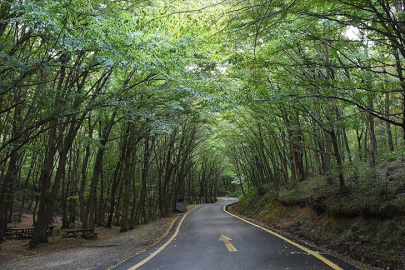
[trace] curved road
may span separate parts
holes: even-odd
[[[237,218],[224,211],[224,206],[238,201],[232,198],[221,198],[223,202],[216,204],[209,204],[198,207],[184,215],[177,225],[177,230],[172,232],[163,243],[119,265],[114,269],[143,269],[147,270],[154,269],[174,269],[178,270],[203,269],[246,269],[250,270],[257,269],[317,269],[357,269],[326,254],[320,254],[301,244],[297,244],[287,239],[276,236],[271,232]]]

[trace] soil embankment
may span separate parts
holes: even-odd
[[[365,198],[361,201],[353,197],[361,196],[354,192],[346,194],[330,193],[318,188],[315,192],[312,188],[310,193],[303,188],[283,192],[260,195],[253,190],[236,205],[229,208],[231,212],[254,220],[269,228],[287,236],[300,239],[337,255],[362,269],[383,269],[405,269],[405,263],[405,218],[402,212],[403,203],[401,195],[379,201],[377,205],[371,205],[372,197]]]

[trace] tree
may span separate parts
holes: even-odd
[[[139,2],[135,3],[89,1],[74,0],[53,2],[6,1],[0,5],[0,41],[5,45],[1,48],[0,85],[0,140],[1,189],[0,198],[0,230],[2,236],[13,211],[13,204],[20,181],[27,177],[24,187],[30,186],[40,194],[36,196],[33,218],[36,228],[31,243],[32,247],[46,241],[46,231],[51,218],[59,209],[61,200],[65,227],[70,225],[67,219],[67,208],[71,216],[70,221],[74,221],[77,212],[83,227],[92,227],[103,222],[105,212],[122,214],[122,230],[126,230],[134,225],[169,213],[171,209],[159,212],[158,200],[155,177],[157,173],[156,167],[150,165],[159,157],[154,151],[162,147],[160,136],[175,136],[175,152],[163,167],[175,165],[167,176],[167,180],[168,202],[173,205],[174,198],[183,194],[186,177],[192,175],[194,163],[189,161],[192,156],[197,132],[196,125],[200,120],[197,111],[212,105],[206,93],[211,92],[217,84],[211,79],[216,74],[211,74],[216,65],[211,65],[210,54],[201,53],[201,40],[195,35],[202,26],[184,23],[184,18],[196,21],[196,13],[167,11],[161,3]],[[28,162],[31,155],[33,159],[30,170],[26,171],[22,163]],[[173,26],[181,21],[185,32]],[[32,178],[34,169],[41,173]],[[75,210],[76,200],[79,201],[80,208]],[[187,127],[185,123],[192,123],[191,128]],[[111,213],[107,225],[111,225]],[[39,149],[39,154],[33,154]],[[107,199],[110,203],[108,210]]]

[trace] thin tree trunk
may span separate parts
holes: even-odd
[[[14,187],[17,180],[17,164],[19,157],[18,153],[16,151],[11,155],[7,170],[7,172],[5,175],[1,191],[0,198],[0,224],[1,228],[0,233],[0,239],[2,238],[7,227],[7,224],[10,213],[10,208],[14,191]]]
[[[120,182],[122,173],[121,174],[122,166],[123,162],[124,164],[125,155],[125,151],[126,150],[122,149],[120,157],[117,163],[114,171],[112,183],[111,188],[110,204],[110,208],[109,212],[106,227],[111,229],[114,215],[114,211],[116,207],[116,194],[119,187]]]
[[[144,224],[148,222],[146,215],[145,205],[146,199],[146,195],[147,179],[149,170],[150,150],[150,140],[148,135],[144,139],[144,149],[143,164],[141,180],[141,186],[139,202],[139,207],[140,213],[139,218],[140,222]]]
[[[370,114],[368,114],[367,117],[367,126],[370,139],[370,147],[369,151],[370,155],[370,166],[373,168],[375,168],[376,164],[377,150],[377,141],[375,133],[375,124],[373,116]],[[369,103],[369,107],[372,111],[374,107],[374,104],[372,100],[370,100]]]
[[[130,174],[132,165],[133,167],[135,147],[133,137],[131,134],[134,132],[134,126],[132,123],[128,123],[128,127],[126,133],[128,135],[124,141],[125,141],[123,148],[125,152],[123,180],[124,180],[123,185],[124,192],[122,212],[121,219],[121,225],[120,232],[124,232],[129,229],[129,225],[130,219],[129,215],[130,197],[131,181],[134,176]]]
[[[387,120],[386,123],[386,127],[389,150],[392,151],[390,152],[394,151],[394,146],[392,133],[391,129],[391,125]],[[385,109],[386,118],[388,118],[389,120],[390,114],[390,110],[389,108],[390,96],[388,92],[385,95],[385,100],[386,104]]]
[[[344,142],[345,147],[348,154],[348,158],[350,163],[352,163],[352,159],[351,152],[348,139],[346,130],[343,126],[342,130]]]
[[[332,142],[335,156],[338,167],[339,183],[339,190],[340,192],[344,192],[347,191],[347,187],[345,181],[343,173],[343,164],[339,150],[339,147],[337,137],[335,132],[333,131],[329,134],[331,134]]]
[[[85,155],[82,163],[80,180],[80,186],[78,195],[79,197],[80,217],[80,221],[83,223],[86,219],[86,205],[85,194],[87,175],[87,170],[91,153],[90,144],[90,140],[86,144],[85,151]],[[93,127],[91,123],[91,116],[90,114],[88,121],[88,135],[89,139],[91,139],[92,139],[93,135]]]
[[[94,228],[96,220],[95,221],[96,210],[97,188],[103,169],[103,160],[105,152],[107,141],[111,131],[115,123],[115,118],[118,108],[116,107],[111,116],[108,124],[103,131],[101,120],[99,120],[100,130],[100,138],[99,140],[100,146],[97,152],[96,158],[94,166],[93,175],[90,185],[90,191],[86,209],[86,214],[82,224],[82,228],[85,229],[90,228]]]

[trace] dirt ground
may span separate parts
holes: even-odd
[[[48,237],[49,243],[44,243],[33,249],[29,247],[29,239],[16,237],[6,238],[0,246],[0,267],[1,269],[8,264],[26,260],[30,258],[37,258],[44,257],[43,255],[65,251],[69,251],[83,247],[97,245],[102,243],[106,240],[113,241],[120,238],[123,234],[119,232],[120,227],[116,226],[112,228],[96,227],[95,231],[97,235],[94,239],[72,238],[67,238],[55,235]],[[140,225],[129,233],[132,237],[124,237],[123,240],[119,240],[120,244],[126,241],[134,242],[138,239],[139,245],[136,247],[139,253],[149,246],[155,244],[163,238],[169,231],[180,214],[177,213],[170,216],[145,225]],[[9,224],[9,227],[28,227],[32,226],[32,215],[24,215],[21,223]],[[61,219],[57,217],[57,222],[52,225],[56,225],[55,230],[60,228],[62,224]],[[121,261],[126,260],[123,257]]]

